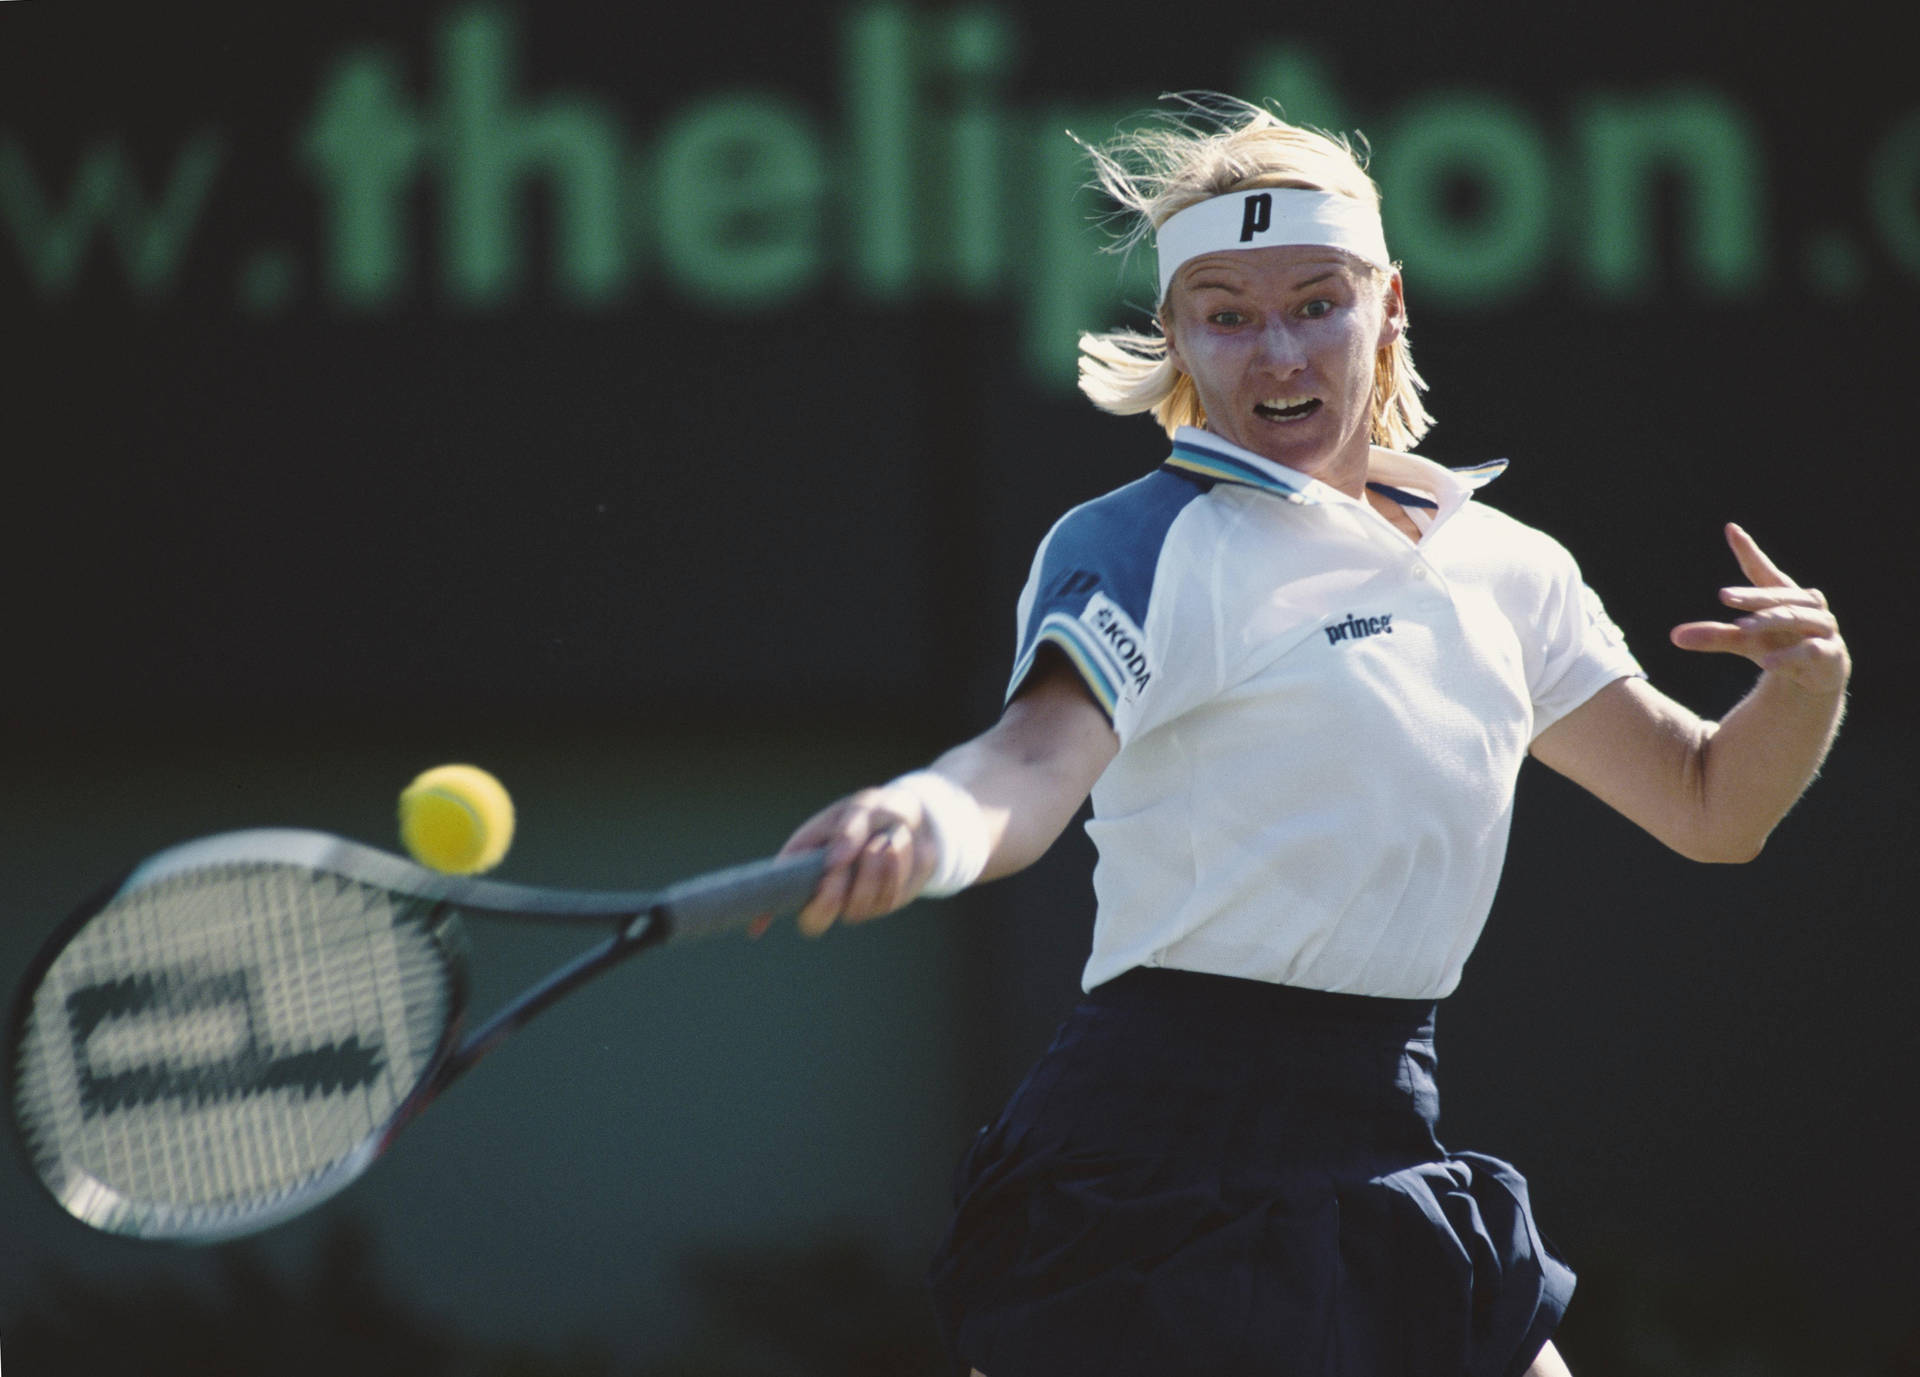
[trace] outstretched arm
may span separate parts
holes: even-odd
[[[1740,527],[1729,524],[1725,535],[1749,585],[1721,589],[1721,602],[1743,614],[1730,622],[1691,622],[1673,628],[1671,640],[1684,650],[1745,655],[1763,671],[1751,692],[1719,722],[1704,721],[1640,679],[1620,679],[1541,733],[1532,746],[1533,756],[1579,784],[1680,853],[1701,861],[1750,861],[1817,773],[1840,724],[1851,665],[1847,649],[1823,595],[1788,578]]]
[[[1066,827],[1119,747],[1107,718],[1070,666],[1059,656],[1043,652],[1027,682],[991,729],[942,755],[930,769],[966,790],[978,803],[987,828],[988,852],[982,880],[1009,875],[1038,859]],[[827,867],[814,897],[798,916],[800,931],[816,936],[838,920],[861,922],[905,906],[925,887],[938,859],[937,842],[919,798],[908,789],[884,786],[858,792],[827,807],[803,824],[786,843],[783,852],[826,848]]]

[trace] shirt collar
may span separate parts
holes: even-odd
[[[1351,499],[1329,486],[1198,427],[1180,426],[1174,433],[1172,451],[1164,466],[1212,479],[1256,488],[1304,505]],[[1480,488],[1504,471],[1509,461],[1503,458],[1454,470],[1422,457],[1377,446],[1370,450],[1369,481],[1404,488],[1422,489],[1434,493],[1442,517],[1449,515]]]

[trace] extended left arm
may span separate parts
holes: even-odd
[[[1726,537],[1751,586],[1722,589],[1721,601],[1744,614],[1731,623],[1694,622],[1675,627],[1670,638],[1683,649],[1744,655],[1763,670],[1753,690],[1719,722],[1704,721],[1640,679],[1619,679],[1541,733],[1532,746],[1534,757],[1581,785],[1678,852],[1700,861],[1740,862],[1752,859],[1819,770],[1841,721],[1851,663],[1835,619],[1819,591],[1798,586],[1776,567],[1741,528],[1729,524]]]

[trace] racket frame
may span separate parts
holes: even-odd
[[[391,1146],[401,1131],[458,1079],[540,1013],[614,966],[673,937],[697,937],[744,929],[759,916],[794,911],[810,896],[823,867],[823,852],[772,858],[699,875],[656,890],[570,890],[438,873],[386,852],[322,832],[298,829],[253,829],[210,836],[174,846],[141,861],[66,916],[27,966],[7,1018],[3,1067],[10,1135],[31,1173],[64,1212],[101,1231],[145,1239],[216,1242],[258,1232],[305,1213],[352,1184]],[[361,883],[429,906],[422,920],[444,956],[449,1010],[437,1044],[414,1083],[384,1123],[312,1179],[260,1204],[186,1207],[132,1200],[73,1165],[54,1162],[67,1176],[49,1180],[25,1136],[15,1105],[19,1061],[39,988],[62,953],[86,925],[116,899],[175,875],[225,865],[261,863],[296,867]],[[613,931],[508,1000],[468,1031],[472,986],[461,917]]]

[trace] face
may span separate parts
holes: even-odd
[[[1397,273],[1383,289],[1345,257],[1321,246],[1280,246],[1206,254],[1181,266],[1171,285],[1163,320],[1171,361],[1194,380],[1211,431],[1245,448],[1359,496],[1365,479],[1376,352],[1399,337],[1406,317]]]

